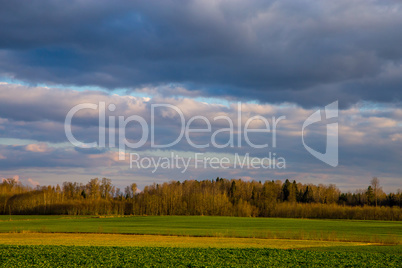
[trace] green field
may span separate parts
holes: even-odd
[[[401,267],[402,259],[402,222],[327,220],[267,218],[214,217],[198,216],[139,216],[121,217],[73,216],[0,216],[0,267],[77,267],[81,266],[100,267],[286,267]]]
[[[325,252],[310,250],[250,249],[180,248],[124,247],[78,247],[56,246],[0,246],[0,266],[5,267],[75,267],[80,266],[103,267],[301,267],[305,266],[322,267],[384,267],[384,263],[389,267],[398,267],[402,262],[402,255],[386,251],[381,253],[373,252],[350,252],[339,250]]]
[[[35,232],[77,233],[81,232],[88,233],[144,234],[162,235],[197,236],[228,237],[274,238],[291,239],[337,241],[354,241],[378,243],[401,244],[402,238],[402,222],[382,221],[325,220],[272,218],[213,217],[205,216],[142,216],[120,217],[102,217],[32,216],[10,216],[0,216],[0,232],[24,232],[28,231]]]

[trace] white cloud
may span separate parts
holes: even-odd
[[[46,143],[40,143],[36,144],[30,144],[25,147],[27,151],[41,153],[50,152],[51,150]]]
[[[39,185],[39,182],[36,181],[31,178],[28,178],[27,180],[31,185],[36,187],[37,186]]]

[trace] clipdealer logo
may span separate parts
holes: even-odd
[[[180,108],[171,104],[150,104],[150,125],[142,116],[134,114],[126,117],[122,115],[116,116],[106,116],[106,112],[112,112],[116,111],[116,105],[112,103],[108,105],[104,102],[96,103],[84,103],[74,106],[67,114],[64,126],[66,137],[73,146],[81,148],[116,148],[120,160],[126,160],[126,149],[139,149],[143,147],[154,149],[161,149],[172,148],[184,139],[188,145],[195,149],[215,148],[219,149],[228,148],[241,148],[245,145],[255,149],[261,149],[270,147],[277,148],[277,129],[280,122],[286,119],[286,116],[274,117],[270,120],[260,115],[251,116],[243,123],[241,102],[237,104],[237,118],[234,119],[225,115],[218,115],[211,119],[202,115],[198,115],[186,118]],[[285,158],[276,156],[276,153],[269,152],[265,158],[250,157],[248,152],[242,157],[236,153],[232,162],[226,157],[204,157],[202,161],[198,160],[202,154],[197,153],[192,157],[179,157],[181,156],[170,157],[171,161],[166,157],[160,157],[156,160],[149,157],[142,157],[137,153],[130,153],[130,168],[134,163],[139,168],[153,168],[157,167],[166,168],[177,167],[180,161],[186,171],[192,160],[195,167],[200,166],[207,168],[228,168],[228,165],[234,166],[241,162],[240,168],[286,168]],[[327,132],[326,153],[321,153],[308,146],[304,139],[306,128],[320,121],[338,117],[338,101],[325,106],[324,117],[321,116],[321,110],[317,110],[304,121],[302,128],[302,143],[306,150],[316,158],[333,167],[338,166],[338,123],[327,124]],[[79,111],[88,112],[88,110],[97,111],[99,126],[99,134],[98,141],[86,143],[77,140],[72,131],[72,119]],[[180,118],[175,122],[181,125],[176,129],[180,132],[174,141],[164,144],[159,144],[155,134],[156,124],[155,120],[157,111],[174,114]],[[139,127],[140,139],[135,142],[129,141],[126,136],[126,129],[129,123],[136,123]],[[272,139],[270,144],[253,141],[249,138],[249,133],[268,133]],[[230,127],[218,129],[214,131],[212,125],[218,121],[225,121]],[[195,143],[191,135],[209,138],[208,142],[201,144]],[[218,143],[217,135],[221,133],[226,133],[228,138],[226,144]],[[194,121],[204,122],[205,128],[193,128]],[[259,128],[251,127],[258,121]]]
[[[318,152],[307,145],[304,140],[305,128],[313,124],[321,121],[330,119],[334,118],[338,118],[338,101],[333,102],[333,103],[326,105],[322,116],[322,112],[320,109],[316,111],[307,118],[303,124],[302,129],[302,139],[303,145],[308,152],[316,158],[333,167],[337,167],[339,162],[338,149],[338,123],[331,123],[327,124],[326,139],[326,149],[325,153]]]

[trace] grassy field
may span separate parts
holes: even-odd
[[[56,266],[71,267],[83,266],[98,267],[265,267],[308,267],[399,267],[402,262],[402,245],[402,226],[402,222],[370,221],[322,220],[300,219],[213,217],[194,216],[110,217],[80,216],[0,216],[0,267],[52,267]]]
[[[0,216],[0,232],[40,232],[45,233],[49,232],[64,233],[103,233],[126,234],[191,236],[234,237],[310,240],[343,241],[348,241],[378,243],[401,244],[402,240],[402,222],[376,221],[328,220],[297,219],[269,218],[212,217],[202,216],[144,216],[122,217],[100,217],[36,216],[10,216]]]
[[[0,246],[0,266],[5,267],[73,267],[83,266],[96,267],[307,267],[385,267],[399,267],[402,262],[402,255],[386,251],[381,253],[371,252],[351,252],[339,250],[325,252],[310,250],[254,249],[191,248],[143,247],[84,247],[62,246]]]

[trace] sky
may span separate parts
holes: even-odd
[[[26,2],[21,0],[7,1],[0,0],[0,147],[0,178],[15,178],[27,185],[53,185],[68,181],[86,182],[95,177],[108,177],[120,188],[135,181],[141,189],[146,185],[174,180],[227,178],[262,181],[291,179],[303,183],[334,184],[344,191],[367,188],[372,177],[378,177],[386,193],[402,187],[402,31],[402,3],[398,1],[369,1],[365,0],[279,1],[202,0],[128,1],[81,0],[69,1],[43,0]],[[73,113],[67,125],[66,117],[78,105],[82,108]],[[248,158],[255,164],[238,165]],[[325,108],[337,106],[338,110],[334,113]],[[336,162],[323,161],[325,154]],[[66,130],[70,129],[76,143],[69,136]],[[309,122],[313,115],[318,116],[314,123]],[[196,162],[196,157],[202,158],[203,162]]]

